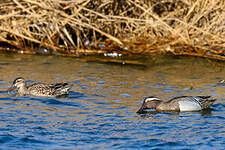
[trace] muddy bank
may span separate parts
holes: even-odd
[[[224,11],[225,2],[220,0],[212,1],[197,0],[177,1],[172,1],[168,0],[158,1],[153,0],[147,1],[117,0],[105,0],[93,1],[85,0],[69,1],[65,0],[57,1],[53,1],[45,0],[41,1],[37,0],[33,1],[29,0],[3,0],[0,5],[0,50],[5,51],[11,51],[20,53],[37,54],[52,54],[76,57],[90,55],[98,55],[111,57],[149,55],[159,55],[163,54],[178,55],[186,55],[210,58],[220,60],[225,60],[225,9]]]

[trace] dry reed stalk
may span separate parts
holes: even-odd
[[[61,53],[76,55],[81,53],[92,54],[95,52],[99,55],[99,48],[102,54],[113,51],[117,51],[125,55],[139,55],[137,54],[150,55],[164,53],[170,53],[174,55],[188,55],[206,57],[224,60],[225,50],[225,0],[182,0],[178,1],[166,0],[78,0],[74,1],[62,0],[4,0],[0,5],[0,42],[7,46],[17,49],[25,49],[31,52],[39,47],[44,47],[53,49]],[[78,49],[92,49],[92,52],[88,51],[84,52]],[[99,47],[99,43],[104,43],[103,47]]]

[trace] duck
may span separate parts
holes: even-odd
[[[68,93],[70,89],[70,87],[68,83],[57,83],[53,84],[43,83],[34,83],[30,85],[27,85],[25,80],[23,77],[19,77],[15,79],[14,80],[11,87],[8,90],[8,92],[15,90],[19,91],[17,95],[22,96],[30,95],[39,96],[53,97],[54,96],[68,95]]]
[[[150,96],[145,98],[141,107],[137,112],[138,113],[142,113],[146,112],[146,109],[154,109],[157,111],[175,111],[179,112],[194,111],[198,111],[209,108],[216,100],[210,96],[183,96],[175,97],[167,101],[163,101],[163,100],[159,98],[154,96]]]

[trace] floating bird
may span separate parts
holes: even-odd
[[[29,85],[27,85],[24,78],[22,77],[18,77],[13,81],[12,85],[8,90],[9,92],[16,89],[18,90],[18,95],[23,96],[27,95],[42,96],[52,97],[53,96],[67,95],[70,88],[69,84],[67,83],[57,83],[53,84],[41,83],[36,83]]]
[[[210,97],[212,96],[182,96],[173,98],[167,101],[163,101],[159,98],[157,97],[151,96],[146,98],[145,98],[141,107],[137,112],[137,113],[141,113],[145,112],[146,109],[154,109],[157,111],[199,111],[210,107],[210,105],[214,103],[217,100]]]

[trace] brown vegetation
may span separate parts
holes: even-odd
[[[180,0],[176,1],[172,0],[2,0],[0,4],[0,44],[1,49],[9,48],[10,51],[17,51],[22,49],[27,53],[34,53],[36,49],[43,48],[51,49],[52,51],[75,56],[85,54],[102,54],[115,52],[130,56],[137,55],[152,55],[164,53],[169,53],[175,55],[190,55],[225,60],[225,0]]]

